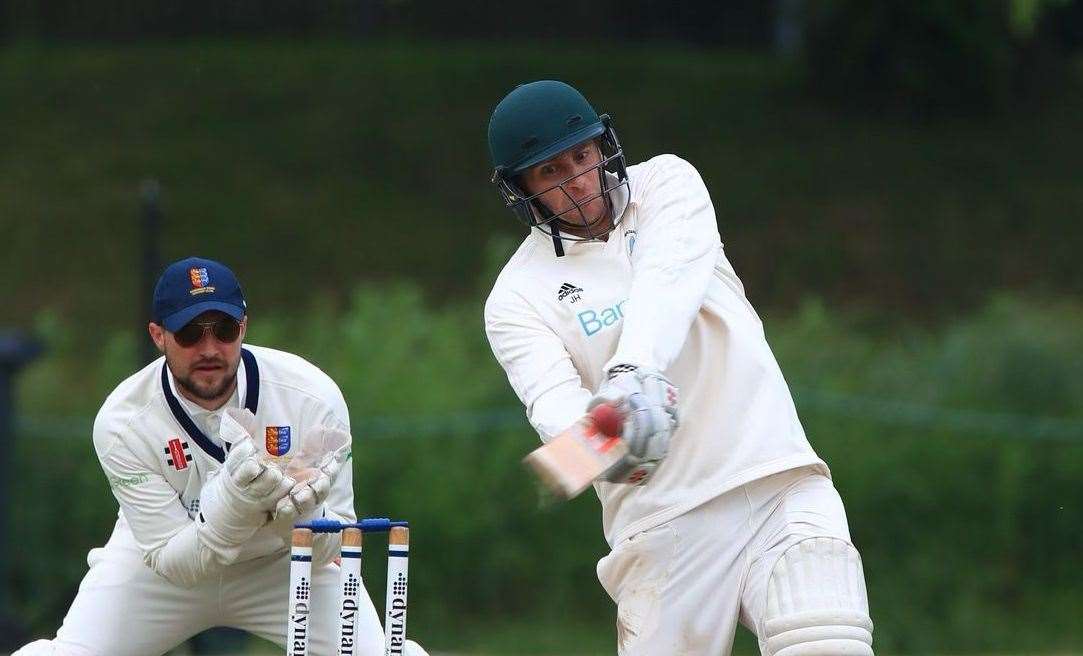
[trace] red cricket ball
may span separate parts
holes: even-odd
[[[593,422],[598,431],[607,436],[613,437],[621,435],[623,424],[623,415],[614,406],[607,404],[602,404],[593,408],[589,413]]]

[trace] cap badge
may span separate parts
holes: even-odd
[[[210,285],[209,275],[206,268],[190,268],[189,275],[192,286],[192,288],[189,292],[192,296],[205,293],[214,293],[215,287]]]

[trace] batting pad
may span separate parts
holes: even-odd
[[[873,656],[872,643],[873,624],[869,614],[867,597],[860,556],[855,548],[844,540],[827,537],[814,537],[798,542],[785,551],[776,563],[770,575],[764,619],[764,638],[767,656]]]

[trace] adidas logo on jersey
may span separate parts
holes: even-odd
[[[573,303],[580,299],[579,293],[583,292],[582,288],[576,286],[570,283],[566,282],[561,285],[557,295],[558,301],[562,301],[567,297],[571,296],[570,302]]]

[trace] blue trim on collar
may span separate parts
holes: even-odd
[[[241,352],[241,356],[245,366],[246,380],[246,384],[245,407],[255,415],[258,409],[259,395],[259,370],[255,356],[249,350],[242,348]]]
[[[190,437],[201,449],[220,463],[224,462],[225,456],[225,450],[215,444],[202,432],[187,413],[170,388],[167,370],[167,364],[163,362],[161,377],[163,393],[173,416]],[[259,381],[258,366],[254,355],[246,349],[242,348],[241,356],[244,363],[247,383],[245,402],[245,407],[255,415],[258,408],[259,392]]]

